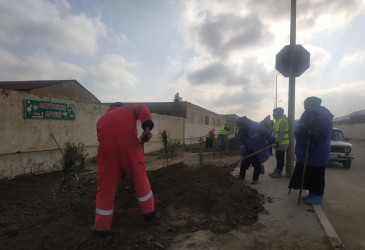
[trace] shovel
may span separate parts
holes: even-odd
[[[269,145],[263,148],[256,151],[255,152],[248,155],[244,157],[243,157],[239,160],[233,163],[233,164],[237,164],[236,163],[247,159],[248,158],[253,156],[257,154],[270,148],[275,146],[275,144],[270,144],[272,145]]]
[[[242,160],[246,160],[248,158],[257,154],[270,148],[275,146],[275,144],[271,144],[271,145],[265,147],[259,150],[255,151],[255,152],[248,155],[240,159]]]

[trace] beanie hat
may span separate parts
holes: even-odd
[[[243,127],[247,126],[247,125],[249,121],[249,119],[245,116],[238,118],[237,121],[237,125],[241,127]]]
[[[273,110],[273,115],[283,115],[284,113],[284,109],[280,107],[276,108]]]
[[[306,98],[304,102],[304,106],[306,107],[307,106],[315,106],[319,107],[321,104],[322,100],[320,98],[313,96]]]

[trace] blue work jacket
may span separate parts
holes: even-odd
[[[318,107],[308,107],[302,115],[295,129],[295,134],[296,142],[295,149],[296,159],[298,163],[304,164],[308,142],[308,138],[310,141],[308,151],[307,165],[314,166],[323,167],[328,164],[330,153],[330,144],[331,134],[333,126],[332,120],[334,116],[332,114],[327,108],[322,106]]]
[[[246,138],[242,129],[239,129],[237,136],[238,143],[240,147],[241,155],[243,156],[248,154],[259,150],[267,146],[276,142],[276,139],[272,135],[271,131],[259,124],[255,122],[250,122],[248,125],[248,129],[247,138]],[[269,159],[270,155],[269,150],[268,149],[256,154],[262,164]]]

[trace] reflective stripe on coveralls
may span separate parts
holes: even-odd
[[[113,209],[111,210],[103,210],[96,208],[95,212],[100,215],[109,215],[113,214]]]
[[[137,199],[139,202],[143,202],[146,201],[151,198],[153,194],[152,191],[152,189],[146,196],[142,197],[139,198],[138,196]]]
[[[286,127],[285,132],[279,144],[280,145],[290,144],[289,143],[289,127],[288,120],[285,118],[281,118],[276,124],[274,134],[275,138],[278,138],[280,125],[284,120],[286,123]]]

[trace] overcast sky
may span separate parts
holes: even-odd
[[[288,89],[289,79],[279,75],[275,67],[275,55],[286,45],[290,43],[290,0],[53,0],[0,0],[0,81],[35,80],[52,80],[75,79],[93,94],[102,102],[171,102],[177,92],[182,99],[220,114],[230,114],[245,115],[258,122],[271,113],[275,105],[275,89],[277,76],[277,104],[288,111]],[[337,117],[365,108],[365,0],[297,0],[297,30],[296,41],[308,50],[311,56],[310,68],[296,79],[296,120],[302,115],[304,98],[312,95],[320,97],[323,104]]]

